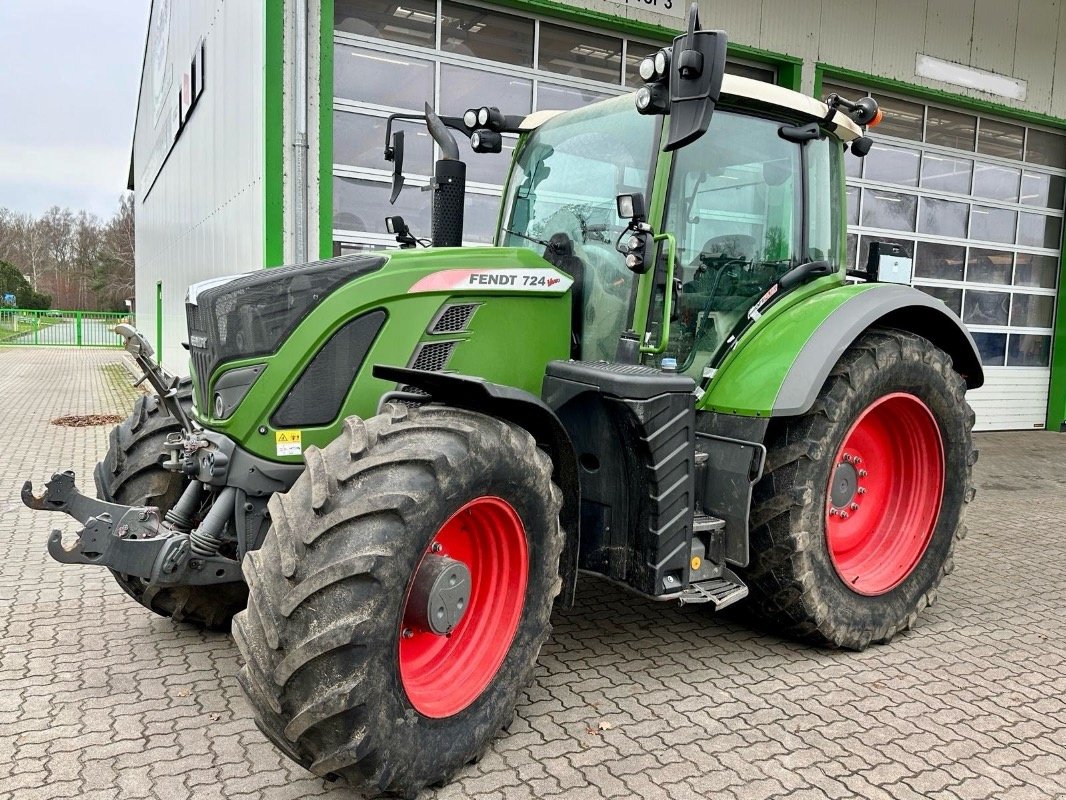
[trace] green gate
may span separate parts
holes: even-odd
[[[129,315],[121,313],[86,311],[32,310],[0,308],[0,345],[53,346],[98,347],[123,347],[123,339],[113,331],[116,324],[129,321]]]

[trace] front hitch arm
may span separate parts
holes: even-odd
[[[24,504],[35,510],[63,512],[77,519],[84,526],[71,548],[64,547],[62,530],[53,530],[48,539],[48,551],[52,558],[61,563],[105,566],[124,575],[140,577],[154,584],[170,585],[219,583],[240,580],[240,567],[236,561],[217,555],[196,555],[192,550],[192,539],[189,533],[168,527],[161,522],[159,509],[154,507],[132,507],[103,501],[81,494],[76,487],[74,472],[66,471],[54,474],[40,497],[35,495],[30,480],[24,484],[21,494]]]
[[[177,398],[177,390],[179,379],[165,370],[154,358],[154,351],[146,337],[130,324],[122,323],[115,327],[115,333],[123,337],[125,350],[130,353],[144,372],[133,386],[137,386],[147,380],[152,387],[171,416],[178,420],[186,432],[193,433],[193,426],[184,409]]]

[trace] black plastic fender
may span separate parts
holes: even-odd
[[[566,608],[573,606],[576,590],[580,513],[580,491],[576,453],[567,431],[553,410],[538,397],[523,390],[489,382],[479,377],[419,370],[376,364],[373,369],[374,377],[414,387],[428,393],[433,401],[503,419],[527,430],[553,460],[553,481],[563,490],[564,498],[560,519],[566,538],[560,562],[562,589],[558,602]]]
[[[866,330],[872,327],[884,327],[907,331],[922,336],[947,353],[952,360],[954,368],[964,379],[969,389],[979,388],[985,381],[979,352],[970,333],[958,316],[940,301],[910,286],[898,285],[883,285],[875,291],[862,292],[841,305],[826,318],[805,343],[789,369],[774,404],[771,416],[790,416],[804,414],[810,409],[834,366],[848,347]]]

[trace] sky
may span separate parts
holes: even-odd
[[[114,213],[127,182],[137,98],[151,0],[0,0],[0,206],[37,215],[54,205],[87,211],[106,219]]]

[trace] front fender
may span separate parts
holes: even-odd
[[[767,313],[722,363],[701,400],[700,408],[748,416],[795,416],[809,411],[829,374],[846,349],[865,331],[875,326],[907,331],[923,336],[950,355],[954,367],[972,390],[983,385],[983,369],[974,340],[960,319],[940,301],[907,285],[867,283],[840,287],[813,294],[774,313]]]

